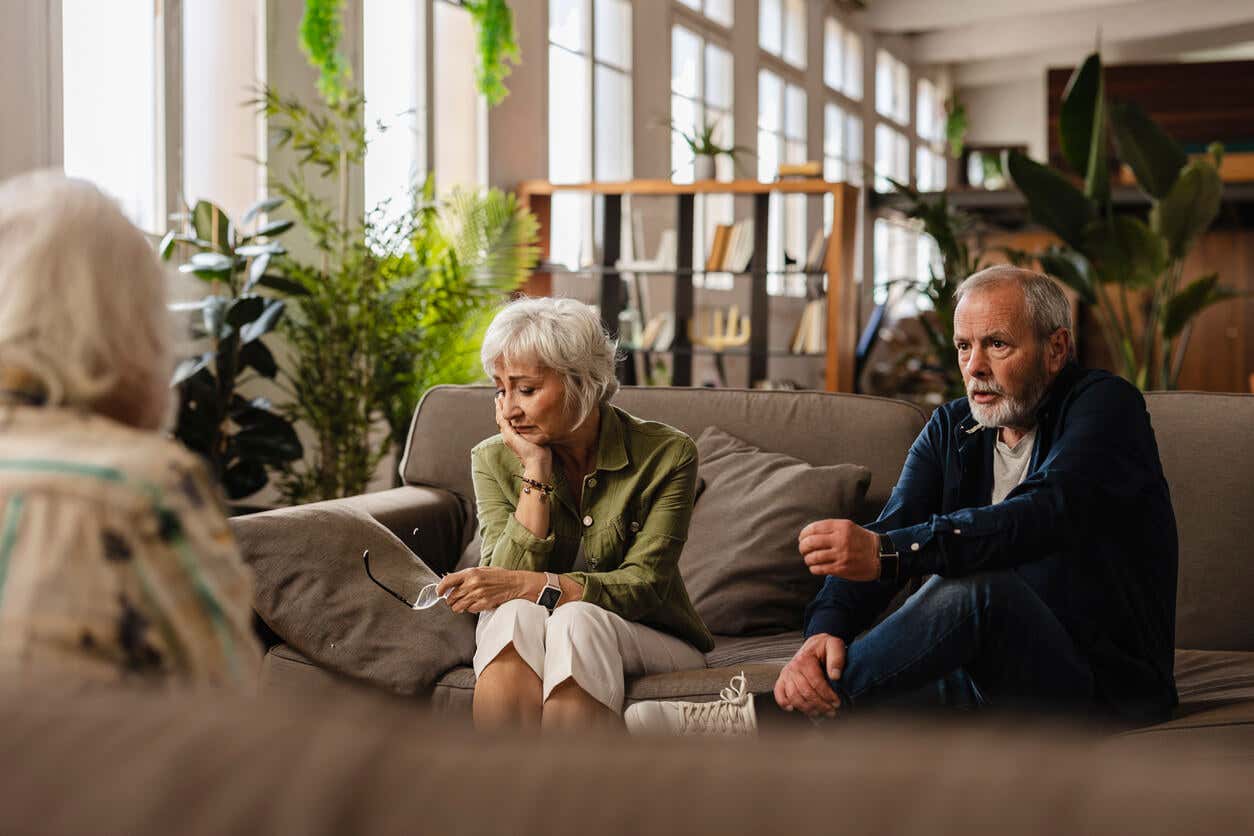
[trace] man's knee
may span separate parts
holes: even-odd
[[[933,577],[919,590],[922,600],[932,605],[946,607],[965,607],[984,612],[1013,611],[1026,593],[1032,593],[1020,576],[1011,570],[996,570],[975,573],[959,577]]]

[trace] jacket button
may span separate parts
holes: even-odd
[[[596,478],[588,478],[587,485],[590,488],[595,488],[597,483]]]
[[[960,529],[954,529],[953,532],[955,535],[959,535],[962,533]]]
[[[591,526],[593,524],[593,520],[592,516],[588,515],[583,518],[582,522],[585,527]]]
[[[916,552],[920,550],[920,545],[917,541],[910,546],[911,550]]]
[[[631,522],[629,527],[632,532],[638,532],[640,529],[640,524],[636,521]]]

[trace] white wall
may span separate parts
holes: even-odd
[[[62,108],[60,77],[61,55],[60,0],[0,0],[0,180],[33,169],[60,165],[62,140],[61,116]]]
[[[1026,144],[1030,156],[1041,161],[1046,160],[1048,132],[1046,80],[1043,72],[1039,78],[1013,81],[1003,84],[961,88],[957,96],[966,106],[969,122],[967,142],[971,144]]]

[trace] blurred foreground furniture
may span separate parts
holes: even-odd
[[[1147,400],[1177,516],[1180,540],[1176,675],[1182,705],[1171,722],[1136,733],[1141,736],[1240,742],[1254,748],[1254,584],[1254,396],[1175,392],[1149,393]],[[873,476],[861,519],[872,519],[889,496],[910,445],[924,423],[924,414],[912,405],[886,399],[832,393],[627,387],[614,401],[633,414],[671,423],[695,437],[712,424],[765,450],[791,455],[815,465],[854,463],[869,467]],[[489,387],[436,387],[416,409],[402,471],[405,487],[321,505],[362,510],[386,526],[438,572],[478,561],[468,451],[472,445],[495,432]],[[799,631],[772,635],[719,636],[704,670],[642,677],[628,683],[628,702],[649,699],[714,699],[733,674],[745,670],[752,692],[769,693],[780,667],[801,643]],[[356,686],[351,679],[317,665],[285,643],[270,648],[263,669],[264,688],[274,694],[350,693]],[[475,680],[467,657],[462,664],[438,673],[430,697],[432,708],[467,719]],[[251,528],[292,510],[234,519],[237,534],[245,541]],[[772,500],[783,505],[795,500],[783,493]]]

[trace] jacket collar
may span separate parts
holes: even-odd
[[[596,467],[597,471],[614,471],[623,469],[630,464],[626,448],[626,430],[622,416],[614,405],[602,404],[600,411],[600,423]]]

